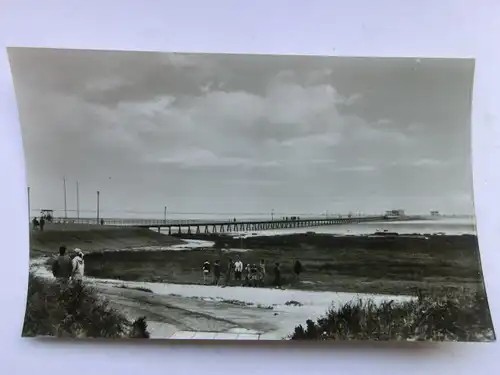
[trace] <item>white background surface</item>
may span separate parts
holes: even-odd
[[[411,345],[381,344],[291,345],[287,343],[215,344],[156,342],[129,343],[37,341],[20,338],[25,304],[28,269],[28,228],[25,173],[20,128],[5,46],[23,46],[140,50],[211,52],[320,54],[324,55],[477,57],[473,114],[474,183],[479,236],[489,301],[495,323],[500,322],[500,291],[498,235],[500,230],[500,119],[500,1],[381,1],[371,0],[279,1],[157,0],[118,1],[94,0],[72,1],[8,1],[0,0],[0,239],[0,371],[6,374],[40,373],[61,374],[206,373],[235,372],[239,374],[285,373],[290,374],[336,373],[401,374],[498,374],[497,366],[500,344],[443,344]]]

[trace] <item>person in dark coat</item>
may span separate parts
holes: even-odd
[[[252,264],[250,268],[250,284],[252,287],[256,287],[257,286],[258,276],[258,271],[257,266],[256,264]]]
[[[297,259],[296,258],[294,265],[293,271],[294,271],[296,281],[299,282],[300,280],[300,275],[302,272],[303,268],[301,262]]]
[[[228,260],[228,262],[225,277],[225,285],[229,285],[234,268],[234,263],[230,257]]]
[[[258,272],[259,285],[264,287],[266,275],[266,266],[265,261],[266,260],[262,259],[260,261]]]
[[[273,270],[274,272],[274,286],[277,288],[281,288],[281,271],[279,262],[276,262]]]
[[[219,285],[221,274],[221,268],[220,261],[218,260],[216,260],[214,264],[213,271],[213,284],[217,286]]]
[[[33,230],[37,230],[39,226],[39,222],[37,218],[35,216],[32,221],[33,229]]]
[[[71,258],[66,254],[66,247],[62,245],[59,249],[59,255],[57,259],[53,263],[52,268],[52,272],[54,277],[59,280],[66,281],[72,276],[73,266]]]
[[[44,229],[45,224],[45,220],[42,216],[39,223],[40,227],[40,231],[43,231]]]

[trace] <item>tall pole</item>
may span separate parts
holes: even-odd
[[[79,206],[79,183],[80,182],[76,181],[76,203],[77,215],[77,219],[81,218],[80,217]]]
[[[166,225],[167,217],[167,208],[165,205],[164,210],[164,222]]]
[[[30,204],[30,188],[28,185],[27,189],[28,197],[28,219],[31,220],[30,217],[31,213]]]
[[[97,191],[97,224],[99,224],[99,217],[100,201],[100,193],[101,192]]]
[[[272,209],[271,212],[271,218],[273,222],[274,220],[274,209]]]
[[[64,207],[65,215],[65,219],[67,219],[67,202],[66,185],[66,179],[64,175],[63,179],[64,191]]]

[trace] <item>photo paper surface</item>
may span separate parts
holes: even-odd
[[[473,59],[347,57],[105,51],[38,48],[8,48],[17,100],[26,164],[30,233],[30,275],[23,337],[130,338],[216,340],[318,340],[495,341],[482,272],[474,213],[471,153],[471,118],[474,66]]]

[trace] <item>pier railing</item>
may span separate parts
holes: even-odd
[[[228,224],[246,222],[270,222],[274,221],[279,222],[309,221],[322,220],[347,219],[350,217],[346,216],[337,215],[335,216],[302,217],[297,219],[290,219],[286,220],[282,218],[266,219],[240,219],[235,221],[234,219],[227,219],[223,220],[219,219],[213,219],[209,220],[205,219],[177,220],[173,219],[155,219],[121,218],[74,218],[70,217],[66,218],[62,217],[53,217],[51,224],[70,224],[95,225],[130,226],[139,226],[143,227],[148,226],[154,227],[159,226],[180,226],[214,224]],[[354,217],[353,215],[352,219],[359,218],[371,218],[371,216]],[[381,218],[381,216],[376,217]]]
[[[101,224],[117,226],[142,226],[173,225],[182,225],[195,224],[203,220],[165,220],[157,219],[115,218],[105,218],[101,219],[91,218],[61,218],[57,217],[52,219],[52,224],[71,224],[94,225],[101,225]],[[225,222],[228,220],[219,220],[221,221],[214,220],[214,222]]]

